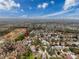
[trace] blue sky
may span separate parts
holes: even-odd
[[[74,18],[79,19],[78,15],[79,17],[79,0],[0,0],[0,17],[18,17],[31,18],[29,17],[33,18],[31,17],[36,18],[34,17],[41,18],[39,17],[44,18],[51,18],[49,17],[54,18]]]

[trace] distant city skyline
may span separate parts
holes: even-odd
[[[22,17],[20,18],[42,18],[46,19],[44,18],[48,19],[46,18],[50,19],[48,18],[54,19],[58,18],[57,19],[59,18],[60,19],[64,18],[62,19],[67,19],[65,18],[70,19],[79,19],[79,0],[0,0],[0,18],[13,17],[18,18]]]

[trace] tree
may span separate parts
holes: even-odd
[[[15,40],[16,41],[21,41],[25,38],[24,34],[20,34]]]
[[[33,43],[35,46],[40,45],[42,44],[40,40],[38,39],[34,39],[34,42]]]

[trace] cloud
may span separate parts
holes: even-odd
[[[29,10],[32,10],[32,7],[29,7]]]
[[[22,10],[21,8],[21,12],[24,12],[23,8]]]
[[[30,0],[33,1],[35,0]]]
[[[70,12],[73,10],[76,10],[73,8],[69,9],[67,9],[71,7],[71,5],[68,7],[67,6],[64,7],[65,9],[58,12],[45,15],[41,16],[42,17],[47,17],[54,16],[58,16],[69,13]],[[79,5],[79,1],[73,4],[72,3],[72,7],[73,5],[74,7]],[[78,0],[76,0],[76,1],[77,1]],[[65,8],[66,7],[68,8],[66,8]]]
[[[50,14],[44,15],[41,17],[45,17],[56,16],[63,14],[64,14],[73,10],[73,9],[69,10],[63,11],[65,10],[62,11]]]
[[[56,2],[52,1],[49,3],[53,4]]]
[[[27,15],[22,15],[19,17],[23,18],[27,18],[29,16]]]
[[[14,0],[0,0],[0,9],[5,10],[9,10],[13,8],[19,8],[20,6],[20,4],[15,2]]]
[[[48,3],[42,3],[44,4],[40,4],[36,7],[41,8],[45,9],[48,5]]]
[[[63,9],[66,10],[75,5],[75,4],[77,0],[65,0],[65,3]]]

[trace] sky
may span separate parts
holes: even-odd
[[[79,19],[79,0],[0,0],[0,17],[15,17],[19,18],[17,17],[28,18],[53,18],[58,19],[56,18],[60,19],[59,18],[61,19],[62,18],[66,19],[64,18],[70,19],[74,19],[72,18],[77,19]]]

